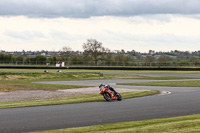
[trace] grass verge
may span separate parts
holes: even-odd
[[[66,81],[77,80],[75,81],[82,80],[91,80],[110,79],[116,79],[114,78],[121,79],[127,79],[125,78],[132,79],[147,79],[152,80],[150,79],[158,80],[169,79],[167,80],[174,79],[187,79],[189,78],[181,77],[151,77],[136,75],[107,75],[102,77],[98,74],[94,73],[47,73],[31,72],[31,70],[30,70],[26,72],[0,72],[0,85],[4,86],[4,90],[0,88],[0,90],[7,92],[7,90],[13,91],[9,87],[6,91],[5,87],[8,86],[12,88],[19,89],[31,89],[50,90],[66,89],[77,88],[82,88],[86,86],[63,85],[53,85],[39,84],[33,83],[31,82],[46,81]]]
[[[200,80],[194,80],[192,81],[171,81],[155,82],[150,82],[134,83],[117,83],[117,85],[127,85],[142,86],[161,86],[176,87],[200,87]]]
[[[191,116],[173,117],[172,118],[156,119],[143,121],[131,122],[118,123],[114,124],[109,124],[94,126],[78,128],[73,128],[57,130],[48,131],[38,132],[37,133],[83,133],[164,133],[162,132],[169,133],[199,133],[200,131],[200,115],[189,115]]]
[[[65,72],[93,72],[110,73],[133,73],[150,74],[200,74],[200,71],[169,71],[165,70],[167,71],[151,70],[93,70],[77,69],[63,69],[60,71]],[[22,72],[31,73],[29,72],[34,73],[44,73],[44,69],[0,69],[0,72]],[[55,69],[48,69],[49,72],[57,72],[57,70]]]
[[[11,108],[25,107],[42,106],[53,105],[68,104],[81,103],[94,102],[105,101],[105,100],[102,95],[96,94],[94,95],[85,95],[73,97],[64,98],[62,99],[50,100],[34,101],[16,102],[8,102],[0,103],[0,109]],[[150,91],[134,92],[127,92],[121,93],[123,99],[133,98],[147,96],[159,94],[160,92],[156,90],[152,90],[154,91]]]
[[[0,85],[0,92],[6,92],[17,91],[17,89],[15,88],[10,87],[6,86],[4,86]]]
[[[86,86],[68,85],[53,85],[39,84],[33,83],[31,82],[48,81],[62,81],[81,80],[85,80],[100,79],[99,74],[91,73],[30,73],[32,72],[28,73],[4,72],[0,72],[0,84],[2,87],[3,85],[5,89],[7,85],[8,86],[16,89],[32,89],[49,90],[68,89],[75,88],[79,88],[86,87]],[[0,88],[1,91],[6,90]],[[6,88],[10,89],[8,87]],[[103,78],[102,76],[101,78]]]
[[[129,76],[131,75],[128,76],[124,75],[119,78],[121,79],[128,79],[139,80],[137,79],[142,80],[169,80],[184,79],[197,79],[199,78],[185,77],[163,77],[149,76],[145,76],[135,75]]]

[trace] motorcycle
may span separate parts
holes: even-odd
[[[100,90],[100,94],[104,96],[105,100],[110,102],[112,100],[116,100],[121,101],[122,100],[122,96],[117,92],[113,89],[115,88],[113,88],[108,85],[106,85],[100,84],[99,86]]]

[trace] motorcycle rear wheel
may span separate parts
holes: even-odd
[[[110,102],[111,101],[111,97],[109,93],[105,92],[103,95],[105,99],[105,100]]]

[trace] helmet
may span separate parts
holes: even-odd
[[[102,86],[106,86],[102,84],[100,84],[99,87],[100,89]]]
[[[105,85],[105,87],[109,89],[110,87],[110,85]]]

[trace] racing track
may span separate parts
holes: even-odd
[[[200,87],[157,87],[135,86],[129,86],[115,85],[115,83],[142,82],[154,82],[151,80],[125,80],[118,79],[116,80],[108,80],[76,81],[70,81],[44,82],[42,83],[54,84],[87,85],[96,86],[101,83],[108,84],[112,85],[113,87],[117,87],[133,89],[146,89],[153,90],[168,91],[173,92],[169,95],[160,95],[131,99],[123,100],[119,102],[115,101],[111,102],[101,102],[87,103],[77,104],[59,105],[51,106],[29,107],[24,108],[4,109],[0,109],[0,133],[10,133],[14,132],[16,133],[36,131],[45,130],[60,129],[74,127],[78,127],[103,124],[110,123],[144,120],[158,118],[162,118],[179,116],[196,114],[200,114]],[[200,78],[200,75],[188,75],[191,77],[195,76],[196,78]],[[187,74],[182,76],[188,76]]]

